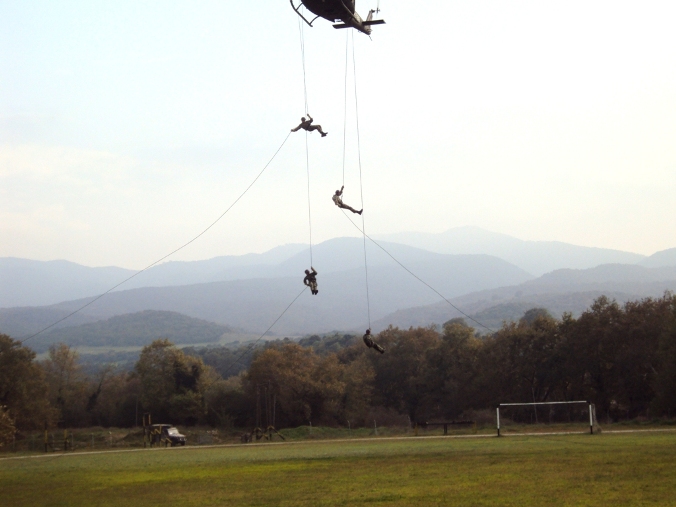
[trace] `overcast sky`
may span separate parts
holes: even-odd
[[[646,254],[676,246],[676,4],[672,2],[429,0],[424,2],[380,1],[385,25],[375,27],[371,38],[354,33],[366,229],[375,234],[409,231],[438,232],[469,224],[530,240],[558,240],[581,245],[621,249]],[[235,1],[0,1],[0,255],[44,260],[65,259],[92,266],[115,265],[140,269],[193,237],[223,212],[261,170],[305,111],[298,21],[287,0]],[[294,133],[256,185],[218,225],[175,257],[177,261],[267,250],[282,243],[309,242],[305,135]],[[342,183],[346,44],[350,31],[333,29],[327,21],[319,20],[304,30],[309,111],[330,135],[309,137],[313,242],[356,233],[332,203],[331,195]],[[352,64],[350,53],[344,202],[361,207]],[[364,17],[377,0],[359,0],[356,7]]]

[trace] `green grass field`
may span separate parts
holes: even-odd
[[[38,458],[0,460],[0,502],[2,506],[216,506],[265,506],[398,505],[402,506],[475,505],[541,506],[546,505],[676,505],[676,432],[620,434],[465,438],[415,438],[301,442],[209,448],[192,447],[91,454],[50,455]]]

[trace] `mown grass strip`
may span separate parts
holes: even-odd
[[[584,435],[516,437],[501,439],[423,439],[323,442],[310,445],[277,446],[261,445],[206,449],[189,449],[179,452],[79,455],[67,459],[17,461],[0,463],[0,488],[3,506],[44,505],[99,505],[103,506],[134,505],[314,506],[335,505],[399,505],[403,506],[464,505],[673,505],[676,491],[676,435],[667,432],[646,434]]]

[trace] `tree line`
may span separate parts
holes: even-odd
[[[166,339],[157,340],[142,350],[132,372],[120,372],[111,366],[85,374],[76,351],[63,344],[52,345],[47,359],[39,362],[32,350],[6,335],[0,337],[0,441],[8,435],[58,425],[66,427],[107,426],[128,427],[138,423],[142,413],[151,412],[154,421],[185,425],[204,424],[216,426],[254,427],[261,405],[273,403],[277,428],[305,425],[366,425],[377,412],[381,418],[410,422],[461,417],[470,411],[494,408],[498,403],[585,400],[596,404],[598,417],[613,420],[641,417],[674,417],[676,409],[676,296],[667,292],[663,297],[620,304],[602,297],[577,318],[567,314],[557,320],[541,309],[528,310],[520,321],[505,323],[497,332],[481,336],[462,319],[453,319],[440,327],[388,328],[374,337],[387,351],[381,355],[365,347],[358,335],[311,336],[298,342],[287,339],[268,342],[247,356],[229,349],[179,349]]]

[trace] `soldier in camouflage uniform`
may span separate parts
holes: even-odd
[[[303,280],[304,285],[310,287],[312,295],[317,295],[318,293],[316,276],[317,274],[316,270],[311,266],[312,274],[309,270],[305,270],[306,275]]]
[[[363,336],[363,340],[366,346],[370,348],[373,348],[382,354],[383,353],[385,352],[384,348],[375,342],[374,341],[371,335],[371,330],[367,329],[365,334]]]

